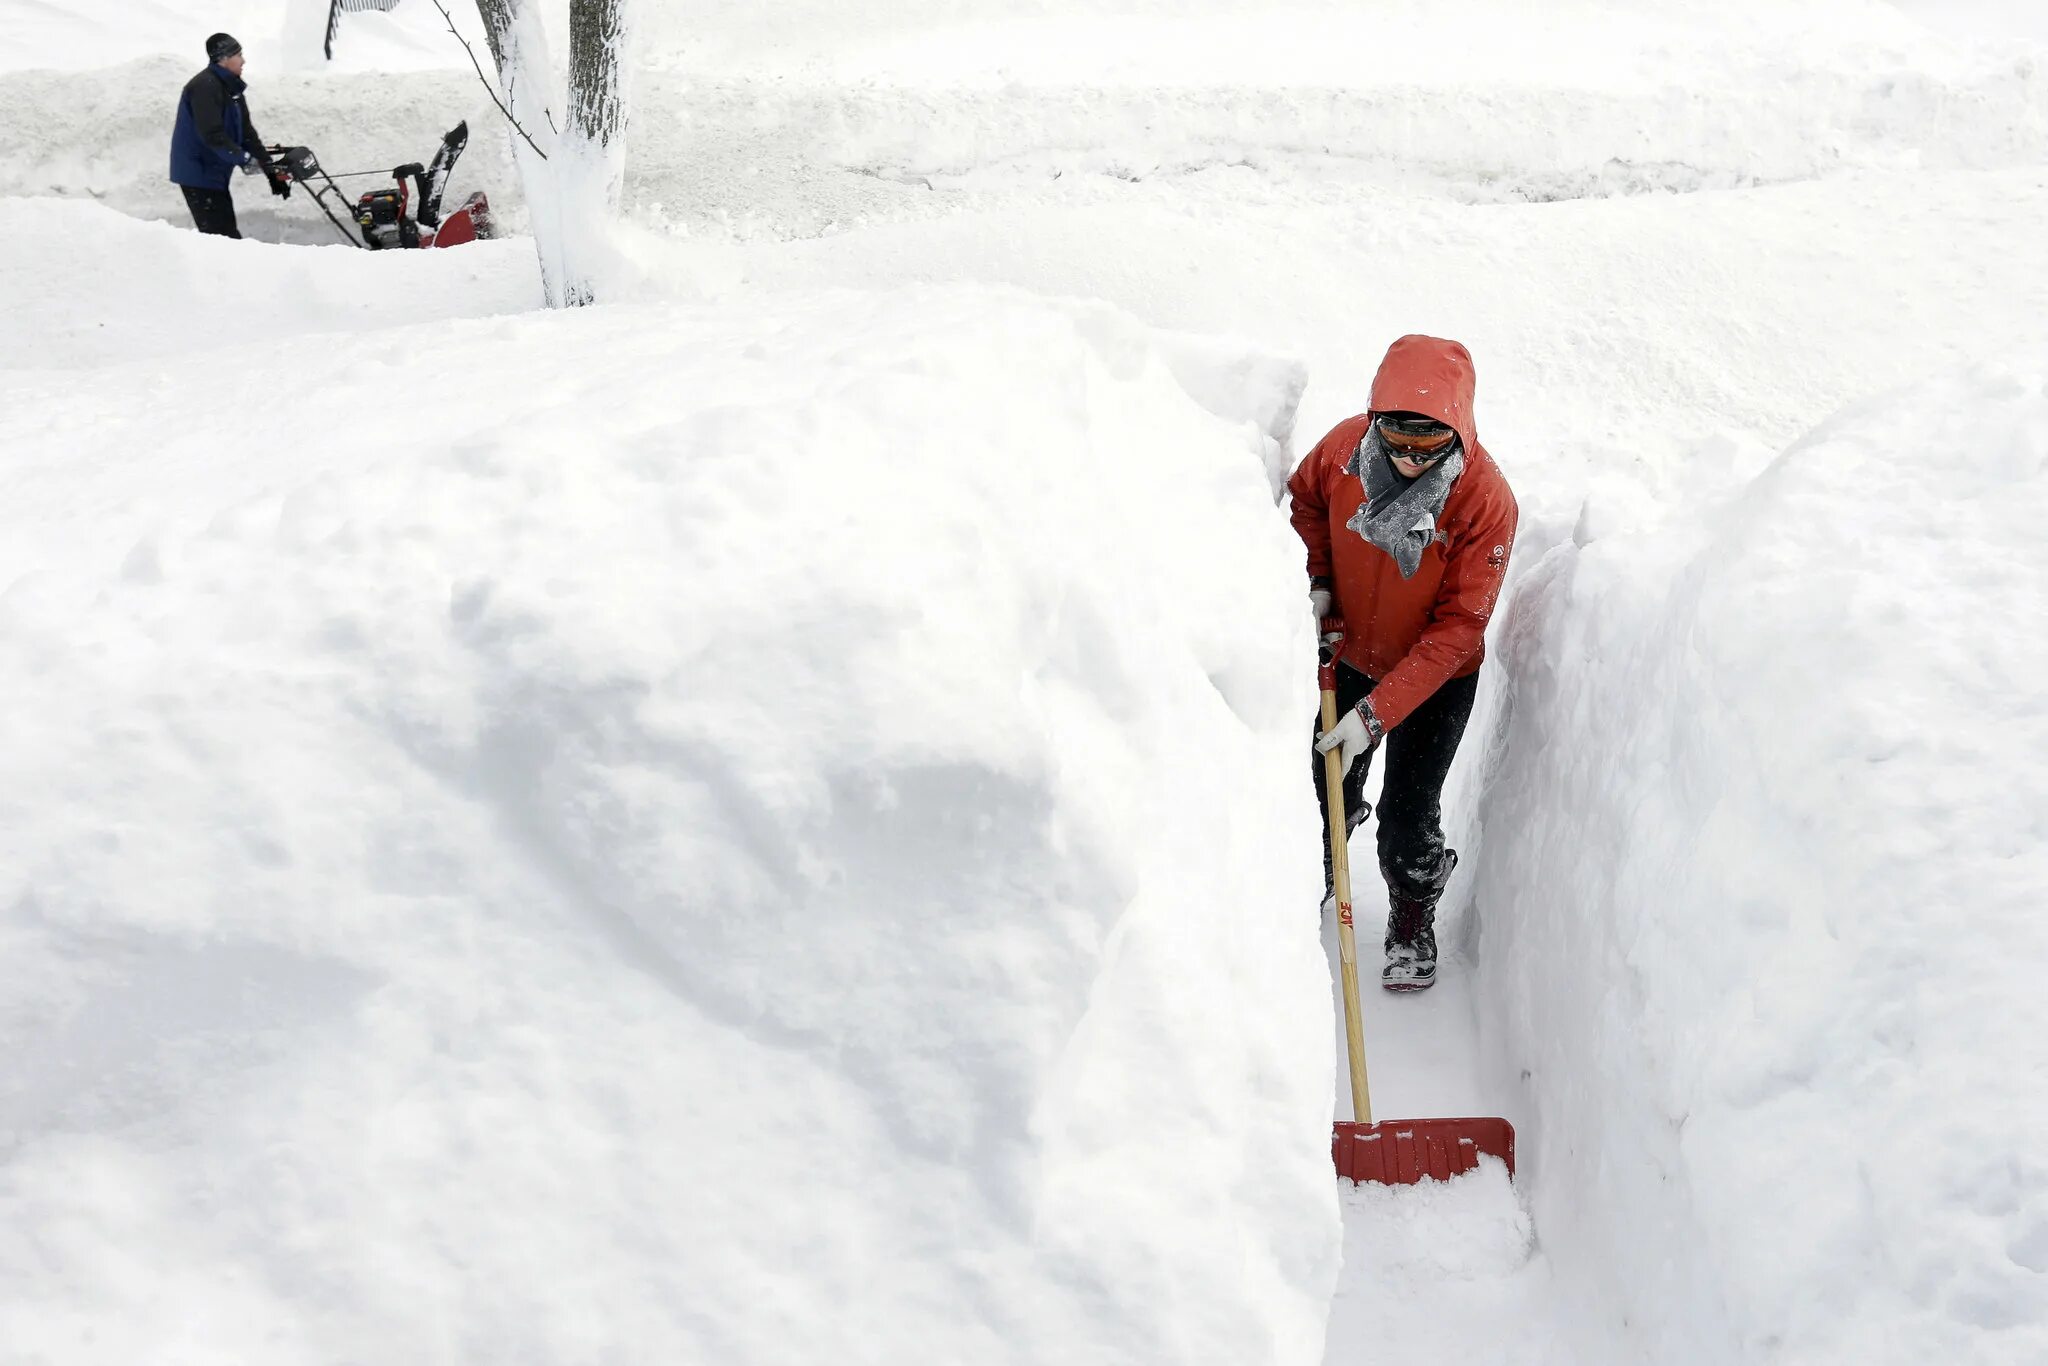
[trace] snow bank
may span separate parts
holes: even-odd
[[[1392,182],[1479,202],[1580,198],[1784,182],[1871,168],[2035,164],[2048,149],[2048,75],[2040,50],[1947,27],[1936,33],[1877,3],[1702,5],[1468,3],[1448,19],[1441,5],[1395,4],[1349,9],[1179,5],[1108,15],[1091,6],[1055,6],[1028,15],[988,5],[924,28],[816,17],[814,37],[798,48],[762,41],[706,49],[651,39],[644,59],[681,75],[640,84],[650,108],[689,105],[702,112],[688,124],[652,119],[634,132],[635,175],[658,197],[697,160],[773,140],[802,146],[805,161],[972,191],[997,181],[1043,193],[1055,177],[1106,176],[1130,182],[1238,167],[1353,182]],[[1423,62],[1409,54],[1441,52],[1454,22],[1455,60]]]
[[[1511,683],[1473,891],[1497,1054],[1526,1080],[1528,1185],[1550,1260],[1630,1323],[1649,1360],[2034,1362],[2048,1357],[2048,1168],[2038,1145],[2048,1101],[2048,1002],[2037,980],[2048,946],[2041,910],[2047,794],[2048,556],[2048,396],[2038,367],[1931,382],[1837,417],[1791,448],[1733,499],[1631,534],[1605,534],[1593,510],[1521,580],[1498,652]]]
[[[865,287],[998,280],[1037,292],[1107,299],[1157,327],[1247,335],[1301,354],[1311,375],[1298,420],[1304,444],[1358,410],[1389,337],[1424,329],[1463,339],[1479,358],[1488,445],[1501,452],[1523,508],[1569,527],[1589,486],[1601,490],[1601,516],[1624,521],[1630,501],[1652,513],[1691,503],[1712,460],[1697,448],[1703,434],[1721,433],[1757,450],[1751,472],[1824,413],[1883,387],[2039,343],[2048,294],[2048,258],[2027,248],[2048,210],[2048,175],[2021,171],[1868,176],[1728,193],[1457,210],[1410,198],[1310,207],[1315,183],[1238,180],[1145,187],[1136,203],[1048,204],[1028,196],[1004,208],[879,225],[798,244],[759,242],[738,253],[731,293],[857,283]]]
[[[8,327],[0,331],[0,368],[89,367],[147,358],[166,358],[309,333],[380,330],[407,323],[513,313],[540,305],[530,242],[495,240],[443,251],[369,253],[344,247],[285,248],[210,238],[162,223],[138,222],[98,205],[73,201],[0,199],[0,239],[17,245],[20,265],[0,266],[9,301]],[[262,372],[278,388],[259,394],[252,377],[218,376],[222,402],[238,408],[266,401],[309,404],[302,416],[321,419],[320,383],[331,362],[317,362],[296,375]]]
[[[2048,45],[2048,13],[2032,0],[1888,0],[1896,9],[1917,19],[1936,32],[1965,31],[1988,37],[2015,39],[2039,45]]]
[[[937,216],[1016,197],[1115,195],[1163,179],[1240,178],[1237,195],[1347,204],[1384,191],[1473,202],[1549,201],[1772,184],[1878,170],[2036,166],[2048,152],[2048,68],[2041,48],[1946,27],[1932,32],[1875,0],[1837,0],[1821,6],[1467,3],[1449,20],[1438,5],[1269,10],[1222,4],[1153,5],[1113,14],[1102,5],[949,4],[924,15],[835,6],[642,7],[627,152],[626,201],[646,217],[743,235],[817,235],[876,218]],[[430,4],[411,0],[392,13],[349,16],[365,47],[333,65],[252,51],[250,102],[265,136],[315,147],[330,168],[369,169],[425,158],[444,129],[467,117],[475,136],[452,193],[488,187],[508,227],[525,221],[502,121]],[[213,19],[181,3],[189,44],[158,36],[165,14],[124,26],[125,5],[64,22],[120,28],[101,41],[60,42],[65,69],[0,73],[0,194],[91,196],[130,213],[185,222],[184,208],[163,172],[174,98]],[[331,231],[303,202],[276,205],[242,194],[252,236],[319,242]],[[1460,56],[1452,67],[1368,56],[1439,49],[1453,23]]]
[[[0,0],[0,16],[10,41],[0,56],[0,70],[76,71],[173,54],[197,70],[204,61],[204,40],[214,31],[229,31],[243,44],[252,78],[287,71],[410,71],[467,64],[431,0],[401,0],[394,10],[344,14],[330,60],[324,52],[330,0],[97,0],[92,5],[47,3],[43,0]],[[481,23],[473,2],[446,5],[458,26],[481,48]]]
[[[1293,535],[1273,507],[1252,428],[1289,404],[1248,384],[1189,395],[1150,333],[1105,308],[1053,308],[1004,291],[931,289],[708,310],[615,308],[320,336],[92,370],[0,373],[0,441],[10,453],[0,582],[0,1051],[0,1341],[24,1359],[340,1361],[1314,1361],[1337,1265],[1325,983],[1313,926],[1316,822],[1300,769],[1308,645]],[[321,422],[234,395],[289,383],[318,365]]]

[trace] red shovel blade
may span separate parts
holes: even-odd
[[[1373,1124],[1336,1122],[1333,1138],[1333,1156],[1338,1175],[1358,1183],[1413,1184],[1425,1179],[1446,1180],[1477,1168],[1481,1154],[1503,1160],[1511,1179],[1515,1171],[1515,1134],[1511,1123],[1499,1117],[1384,1121]]]

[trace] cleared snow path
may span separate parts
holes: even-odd
[[[1574,1317],[1555,1299],[1555,1286],[1527,1215],[1503,1169],[1492,1164],[1452,1183],[1400,1188],[1338,1186],[1345,1222],[1344,1275],[1332,1304],[1325,1360],[1331,1366],[1360,1366],[1394,1360],[1554,1363],[1567,1360],[1614,1360],[1612,1354],[1564,1351],[1555,1326]],[[1377,987],[1379,888],[1369,874],[1357,889],[1365,1036],[1376,1119],[1503,1114],[1520,1125],[1506,1092],[1484,1084],[1468,956],[1455,947],[1464,917],[1445,915],[1440,981],[1425,994],[1394,997]],[[1341,1014],[1336,1015],[1337,1115],[1350,1115]],[[1371,824],[1354,836],[1354,847],[1371,869]],[[1338,964],[1334,927],[1326,926],[1324,938],[1334,980]],[[1342,1009],[1333,992],[1333,1014]]]

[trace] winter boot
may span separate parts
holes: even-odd
[[[1436,976],[1437,950],[1434,926],[1434,904],[1393,897],[1384,945],[1387,960],[1382,973],[1382,986],[1389,991],[1420,991],[1432,985]]]
[[[1444,850],[1429,873],[1417,875],[1417,869],[1380,863],[1380,870],[1386,879],[1386,967],[1380,970],[1380,985],[1391,991],[1421,991],[1436,981],[1436,906],[1458,863],[1457,850]]]

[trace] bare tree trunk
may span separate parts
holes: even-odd
[[[477,7],[484,26],[488,45],[502,84],[504,79],[507,56],[514,25],[514,0],[477,0]]]
[[[607,149],[623,130],[622,67],[624,36],[624,0],[572,0],[570,15],[570,84],[569,117],[571,134]]]

